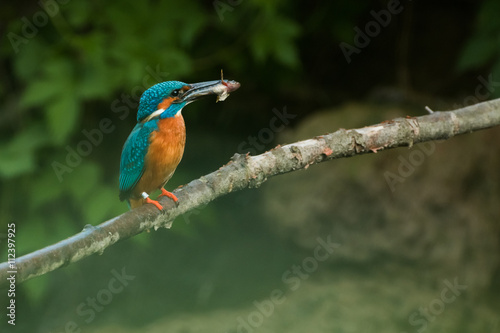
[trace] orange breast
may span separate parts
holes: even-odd
[[[159,120],[158,123],[159,130],[153,133],[150,138],[150,145],[145,160],[145,171],[138,183],[134,189],[133,197],[139,198],[144,191],[149,194],[163,186],[172,176],[183,155],[185,144],[186,135],[184,119],[180,113],[174,117]]]

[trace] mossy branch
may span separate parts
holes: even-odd
[[[416,117],[399,118],[359,129],[341,130],[306,140],[278,147],[260,155],[252,156],[235,154],[229,163],[218,170],[200,178],[174,191],[180,203],[177,207],[167,197],[160,200],[165,210],[161,212],[152,205],[146,205],[123,214],[94,227],[89,225],[79,233],[59,242],[16,259],[17,273],[16,279],[17,283],[42,275],[96,253],[101,253],[107,248],[118,241],[132,237],[146,230],[164,227],[169,228],[175,218],[199,207],[205,205],[219,197],[242,189],[258,187],[270,177],[306,168],[314,164],[339,158],[381,151],[385,149],[407,146],[427,141],[448,139],[457,135],[500,125],[500,99],[452,111],[444,112],[434,112],[428,115]],[[6,285],[10,270],[8,262],[0,263],[0,286]]]

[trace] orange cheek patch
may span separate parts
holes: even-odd
[[[172,97],[169,97],[165,99],[158,105],[158,109],[162,109],[167,110],[170,106],[174,100]]]

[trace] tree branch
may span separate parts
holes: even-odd
[[[242,189],[258,187],[270,177],[306,168],[310,165],[339,158],[379,151],[385,149],[407,146],[426,141],[447,139],[457,135],[500,125],[500,99],[448,112],[437,112],[419,117],[400,118],[359,129],[346,130],[342,129],[332,133],[315,137],[311,139],[277,147],[261,155],[253,156],[235,154],[229,163],[218,170],[191,182],[173,192],[179,199],[179,206],[175,207],[171,200],[164,198],[160,200],[165,210],[161,213],[152,205],[146,205],[118,216],[95,227],[88,225],[78,234],[52,245],[23,256],[16,259],[17,275],[16,279],[17,283],[42,275],[96,253],[102,253],[106,248],[119,241],[131,237],[151,228],[170,227],[175,218],[212,201],[219,197]],[[10,270],[8,262],[0,263],[0,287],[6,285]]]

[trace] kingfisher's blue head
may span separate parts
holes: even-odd
[[[137,117],[137,122],[145,122],[158,119],[173,117],[181,112],[182,108],[186,105],[204,96],[218,93],[217,89],[221,82],[217,80],[191,84],[178,81],[168,81],[156,84],[144,92],[141,97]]]

